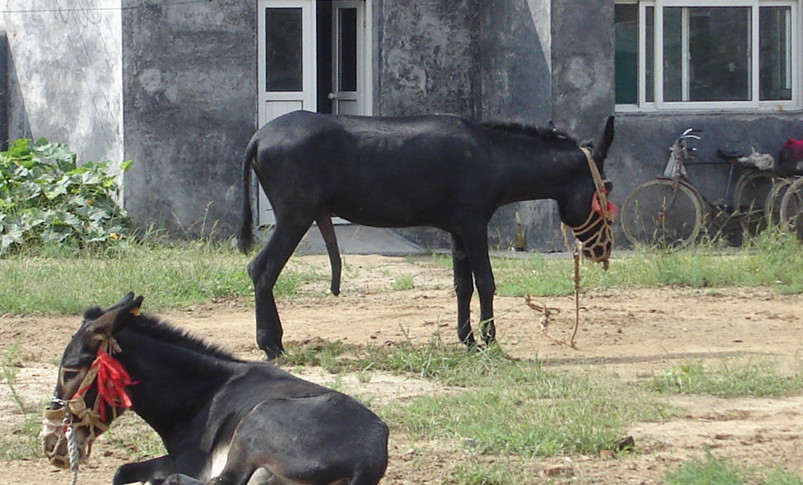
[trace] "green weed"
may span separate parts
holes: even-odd
[[[396,291],[400,291],[412,289],[414,286],[414,279],[412,275],[406,274],[395,278],[391,286],[392,290]]]
[[[803,374],[799,370],[791,375],[782,374],[771,361],[754,361],[732,364],[724,360],[717,368],[705,368],[702,362],[690,362],[668,368],[646,380],[643,384],[645,388],[662,393],[700,394],[727,397],[749,396],[756,397],[785,396],[803,391]]]
[[[664,482],[668,485],[695,485],[699,484],[714,485],[737,485],[746,484],[769,485],[803,485],[803,477],[797,474],[786,472],[778,466],[773,467],[768,471],[761,471],[756,469],[742,467],[731,459],[714,457],[709,448],[705,449],[703,456],[691,458],[676,469],[666,472],[664,476]]]

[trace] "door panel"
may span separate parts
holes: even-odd
[[[371,0],[258,0],[258,121],[259,127],[281,115],[296,110],[318,111],[319,102],[324,112],[330,110],[335,113],[369,115],[372,102],[370,78],[371,66],[371,49],[366,44],[371,37],[371,25],[364,20],[371,14]],[[257,212],[260,225],[275,225],[275,216],[260,186]],[[321,9],[321,29],[316,28],[319,21],[316,7]],[[322,80],[317,77],[318,65],[320,64]],[[316,39],[319,34],[326,39]],[[332,70],[330,79],[328,71]]]
[[[259,0],[258,7],[258,120],[260,126],[277,117],[292,111],[302,109],[316,112],[315,82],[316,76],[315,47],[315,0]],[[275,217],[266,197],[260,186],[258,201],[258,220],[260,225],[270,225],[275,223]]]
[[[331,97],[333,102],[333,112],[343,114],[364,114],[365,77],[364,73],[365,61],[365,14],[364,1],[334,1],[333,6],[332,25],[333,65],[333,89]]]

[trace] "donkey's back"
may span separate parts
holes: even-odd
[[[471,192],[476,197],[483,193],[475,185],[482,181],[483,160],[488,158],[487,149],[478,141],[473,122],[456,116],[434,115],[398,118],[322,115],[299,110],[280,117],[263,126],[253,137],[246,152],[246,162],[252,165],[277,217],[306,218],[311,223],[321,210],[359,224],[380,227],[403,227],[426,225],[449,229],[456,196],[468,198]]]

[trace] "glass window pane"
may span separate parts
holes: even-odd
[[[265,90],[271,92],[294,91],[302,91],[303,87],[302,42],[302,10],[298,8],[266,8],[265,13],[266,71]]]
[[[340,36],[339,41],[340,52],[339,65],[339,89],[342,91],[357,91],[357,8],[343,8],[339,10],[340,15],[339,22],[339,32]]]
[[[759,76],[760,100],[791,100],[791,18],[791,8],[787,6],[781,7],[761,7],[759,23],[759,57],[760,69]]]
[[[615,4],[615,98],[617,104],[636,104],[638,100],[638,4]]]
[[[683,8],[678,7],[664,8],[663,19],[663,91],[663,101],[682,101],[683,85],[683,25],[682,20]]]
[[[750,7],[732,7],[698,8],[689,8],[689,101],[750,101],[751,28],[750,15],[751,11]]]

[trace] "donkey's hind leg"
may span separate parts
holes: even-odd
[[[331,266],[332,276],[330,289],[333,295],[337,296],[340,292],[340,287],[342,268],[342,263],[339,251],[336,235],[330,214],[323,210],[320,215],[316,218],[316,222],[326,246]]]
[[[278,219],[276,227],[270,239],[248,266],[248,271],[254,285],[255,292],[256,336],[258,345],[266,354],[269,359],[277,358],[284,350],[281,341],[283,332],[273,293],[273,289],[280,273],[305,233],[312,223],[312,218],[305,223],[287,222]]]

